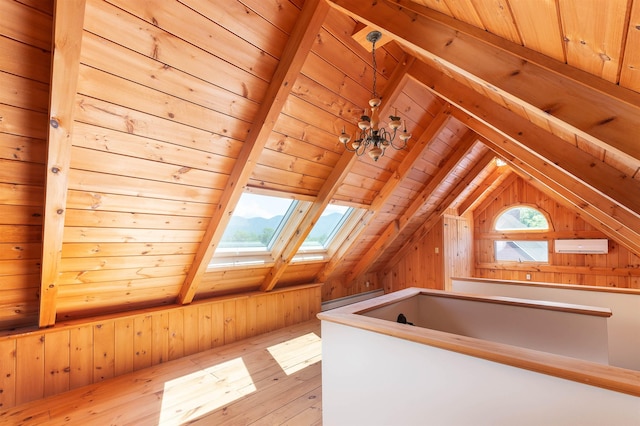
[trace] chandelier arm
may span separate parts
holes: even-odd
[[[391,140],[390,139],[390,144],[393,148],[397,150],[401,150],[405,148],[407,145],[407,141],[401,139],[402,144],[400,145],[393,144],[396,139],[396,136],[397,130],[394,130],[393,136]]]

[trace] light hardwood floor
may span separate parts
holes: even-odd
[[[0,424],[21,425],[181,425],[186,424],[209,425],[318,425],[322,424],[321,403],[321,356],[320,321],[313,320],[308,322],[169,362],[41,400],[35,401],[0,412]]]

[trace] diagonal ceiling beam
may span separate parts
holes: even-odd
[[[258,158],[264,147],[287,98],[329,10],[326,0],[307,0],[295,24],[269,87],[233,169],[230,175],[218,208],[211,219],[177,299],[179,304],[187,304],[193,300],[202,277],[231,217],[237,203],[255,167]]]
[[[630,135],[640,134],[640,94],[613,84],[472,26],[454,19],[408,0],[357,2],[346,0],[330,0],[330,4],[358,21],[378,28],[401,44],[436,62],[440,65],[473,81],[488,91],[500,94],[510,102],[522,106],[526,111],[544,122],[548,120],[570,132],[575,132],[584,138],[606,149],[614,150],[621,155],[640,160],[640,147]],[[477,58],[491,58],[490,61]],[[584,108],[588,105],[597,107]]]
[[[297,230],[284,248],[277,256],[276,262],[267,275],[261,287],[261,291],[269,291],[273,289],[317,221],[350,171],[357,158],[346,151],[341,158],[319,193],[316,201],[303,219]],[[405,83],[406,71],[416,59],[405,54],[396,66],[387,83],[383,97],[384,101],[380,115],[385,115],[390,107],[395,102],[402,91]]]
[[[492,203],[515,181],[518,176],[513,172],[513,168],[507,167],[499,167],[502,169],[506,169],[502,174],[503,177],[496,181],[497,185],[492,185],[486,189],[490,192],[485,199],[477,201],[475,200],[471,200],[472,194],[468,199],[476,207],[472,210],[482,212]],[[483,137],[481,141],[486,144]],[[458,213],[462,216],[459,209]]]
[[[408,249],[409,251],[412,245],[423,239],[439,219],[443,212],[445,212],[466,188],[468,184],[472,182],[490,163],[495,158],[495,153],[490,150],[482,156],[456,185],[454,189],[450,191],[446,195],[431,212],[422,225],[404,244],[402,248],[386,263],[384,269],[388,269],[394,265],[403,258]]]
[[[468,132],[457,145],[455,150],[438,171],[416,197],[400,218],[389,224],[380,237],[376,239],[374,245],[358,262],[346,278],[345,281],[349,283],[353,281],[361,274],[367,272],[370,265],[377,261],[386,250],[396,239],[408,224],[409,222],[430,197],[433,192],[441,185],[452,172],[460,161],[464,159],[469,151],[477,141],[477,135],[472,132]]]
[[[621,233],[628,232],[621,228],[628,228],[632,234],[640,236],[640,197],[629,197],[629,193],[640,193],[640,182],[623,175],[620,171],[597,159],[586,152],[535,125],[516,114],[430,67],[416,64],[411,69],[412,75],[432,91],[457,107],[453,113],[460,121],[495,144],[501,145],[500,152],[510,159],[516,158],[536,167],[547,177],[560,183],[584,200],[579,205],[599,210],[620,225],[612,227],[619,228]]]
[[[350,171],[357,158],[352,152],[345,151],[335,166],[318,194],[317,200],[313,204],[302,220],[297,230],[288,242],[278,257],[274,265],[270,270],[261,286],[261,291],[269,291],[273,289],[302,244],[321,215]]]
[[[513,174],[509,167],[502,167],[498,166],[478,185],[478,187],[462,201],[458,207],[458,215],[462,216],[471,209],[474,209],[483,202],[490,193],[499,186],[502,187],[508,177]]]
[[[624,211],[617,205],[570,176],[557,176],[547,163],[535,157],[522,153],[517,157],[506,151],[499,134],[495,134],[493,138],[488,137],[485,144],[505,159],[515,171],[544,192],[552,195],[564,205],[579,212],[584,219],[593,226],[626,247],[634,253],[640,253],[640,232],[628,226],[629,224],[619,217]],[[487,136],[491,133],[492,129],[481,130],[483,124],[471,119],[466,123]],[[639,225],[636,219],[633,223]],[[493,141],[498,139],[498,143]]]
[[[353,230],[348,238],[343,244],[341,248],[317,275],[316,280],[322,282],[331,274],[340,263],[342,259],[348,252],[350,247],[357,241],[360,234],[366,227],[367,224],[376,217],[380,209],[386,202],[400,183],[409,174],[417,160],[421,157],[423,153],[433,140],[439,135],[441,131],[447,124],[450,118],[449,104],[445,104],[435,116],[414,146],[405,157],[397,169],[383,187],[373,200],[370,209],[370,213],[363,218],[362,223]]]
[[[608,221],[600,212],[595,211],[587,206],[585,210],[585,205],[581,199],[556,182],[542,175],[533,167],[521,161],[514,159],[507,159],[506,161],[514,172],[514,176],[518,176],[524,179],[530,184],[545,194],[549,196],[568,209],[577,210],[581,210],[581,216],[586,222],[616,241],[636,253],[638,242],[633,236],[626,238],[620,236],[620,228],[613,228],[617,223]],[[487,140],[487,146],[499,153],[499,148]]]
[[[39,327],[45,327],[55,325],[56,311],[56,298],[58,291],[58,279],[63,239],[66,202],[71,155],[71,132],[74,120],[73,115],[77,85],[85,9],[85,0],[57,0],[54,7],[53,47],[49,113],[50,118],[47,145],[46,180],[42,253],[42,261]]]
[[[451,173],[457,165],[467,154],[478,140],[477,134],[468,131],[461,139],[452,155],[446,161],[443,165],[423,189],[414,199],[411,204],[399,219],[400,229],[404,229],[409,222],[421,207],[425,204],[432,194],[446,179]]]

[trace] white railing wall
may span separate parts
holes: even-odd
[[[590,286],[568,285],[496,280],[477,278],[452,278],[452,291],[472,294],[502,296],[510,297],[587,305],[608,308],[612,311],[612,316],[608,319],[609,361],[610,365],[640,371],[640,291],[635,290],[594,287]]]

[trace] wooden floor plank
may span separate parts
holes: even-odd
[[[44,399],[0,411],[0,425],[120,425],[245,424],[321,424],[321,384],[320,321],[314,320],[151,367]]]
[[[314,422],[321,421],[322,416],[321,411],[322,391],[320,386],[301,396],[291,403],[281,407],[256,421],[249,424],[248,426],[265,426],[286,424],[288,421],[292,424],[304,425],[313,424]],[[310,409],[314,410],[315,414],[315,421],[299,423],[291,423],[294,419],[299,418],[296,416],[303,415]]]

